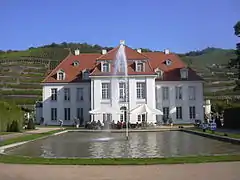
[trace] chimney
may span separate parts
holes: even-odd
[[[120,45],[125,45],[125,40],[120,40]]]
[[[107,54],[107,50],[106,49],[102,49],[102,54],[104,54],[102,55]]]
[[[141,49],[137,49],[138,54],[139,53],[142,53]]]
[[[166,54],[170,54],[170,53],[169,49],[165,49],[164,52]]]
[[[74,53],[77,57],[80,53],[80,50],[78,49],[77,48],[74,52]]]

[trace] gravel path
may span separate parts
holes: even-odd
[[[240,162],[229,162],[227,163],[218,163],[196,164],[165,165],[132,166],[77,166],[37,165],[20,165],[4,164],[0,164],[0,179],[3,180],[70,180],[74,180],[78,179],[85,180],[148,180],[213,180],[240,180]]]

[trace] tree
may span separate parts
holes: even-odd
[[[240,89],[240,43],[239,41],[236,45],[236,51],[235,49],[236,58],[231,60],[229,64],[231,68],[232,67],[237,67],[238,69],[238,79],[236,83],[237,85],[236,89]],[[238,37],[240,37],[240,21],[239,21],[234,25],[233,29],[234,27],[234,34]]]
[[[236,37],[237,36],[240,37],[240,21],[239,21],[235,24],[234,28]]]

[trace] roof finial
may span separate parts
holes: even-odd
[[[125,40],[120,40],[120,45],[125,45]]]

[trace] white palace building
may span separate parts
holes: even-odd
[[[105,109],[112,108],[127,112],[145,103],[148,107],[162,111],[163,115],[147,115],[147,122],[162,122],[163,117],[171,117],[175,124],[193,123],[196,119],[203,120],[204,116],[203,103],[204,105],[203,90],[203,80],[190,68],[185,65],[177,55],[165,50],[162,52],[141,52],[141,49],[135,50],[125,45],[124,44],[128,67],[128,82],[129,98],[128,106],[122,101],[124,90],[124,84],[115,77],[115,84],[112,77],[114,69],[114,62],[119,46],[107,52],[104,48],[101,53],[82,53],[76,49],[74,54],[70,53],[42,82],[43,88],[42,111],[43,123],[47,125],[58,125],[60,118],[65,126],[74,124],[74,119],[78,117],[83,125],[87,121],[110,119],[115,121],[126,120],[126,115],[116,113],[110,114],[104,114],[90,115],[89,111],[99,108]],[[146,119],[145,115],[130,114],[129,122],[133,124]],[[113,100],[114,98],[118,96],[118,100]]]

